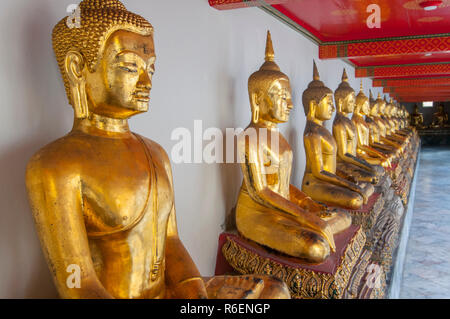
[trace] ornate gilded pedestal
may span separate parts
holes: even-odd
[[[356,210],[348,210],[352,217],[352,223],[355,225],[360,225],[367,235],[371,232],[376,221],[384,206],[384,199],[381,193],[374,193],[369,199],[367,204],[363,205],[360,209]]]
[[[234,271],[243,274],[250,274],[271,275],[287,283],[293,298],[320,299],[328,299],[343,298],[350,279],[364,247],[366,238],[364,233],[360,227],[355,225],[335,236],[336,250],[326,261],[320,264],[308,264],[301,260],[281,254],[245,239],[234,233],[223,233],[219,240],[219,250],[216,269],[216,275]]]

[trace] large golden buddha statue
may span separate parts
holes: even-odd
[[[148,111],[155,61],[153,29],[150,23],[140,16],[130,12],[118,0],[85,0],[80,3],[81,26],[73,28],[66,26],[66,18],[60,21],[53,30],[53,46],[67,92],[68,99],[74,110],[74,124],[70,133],[39,150],[29,162],[26,174],[26,183],[33,214],[43,250],[60,296],[64,298],[175,298],[240,297],[254,292],[265,297],[290,296],[284,284],[269,280],[263,288],[263,277],[216,277],[205,283],[190,256],[178,237],[170,161],[164,149],[155,142],[130,131],[128,124],[129,117]],[[78,284],[67,285],[71,273],[80,275]]]
[[[319,263],[325,260],[335,248],[334,235],[348,228],[351,224],[351,218],[347,213],[340,211],[328,211],[327,207],[315,202],[290,183],[293,156],[290,145],[279,131],[277,125],[288,121],[290,111],[293,107],[291,99],[291,89],[289,79],[279,68],[274,61],[274,54],[270,34],[268,32],[265,62],[260,69],[250,76],[248,86],[252,118],[251,122],[238,139],[238,149],[241,166],[244,177],[236,208],[236,223],[239,233],[245,238],[283,253],[314,263]]]
[[[307,121],[304,133],[304,144],[306,155],[306,166],[302,186],[303,191],[315,200],[326,204],[353,209],[359,209],[368,199],[372,194],[374,189],[371,184],[359,184],[337,175],[336,167],[337,165],[337,148],[336,141],[328,130],[323,126],[323,122],[331,119],[334,110],[333,101],[333,92],[320,81],[320,76],[314,61],[313,80],[308,87],[303,93],[302,99]]]
[[[383,168],[374,166],[357,156],[358,134],[355,125],[347,116],[353,112],[355,107],[355,92],[348,83],[348,78],[345,68],[342,77],[342,81],[339,85],[334,94],[337,111],[335,117],[332,130],[337,146],[337,171],[349,179],[353,179],[360,182],[377,183],[379,177],[383,172]]]
[[[370,125],[366,122],[365,117],[369,115],[370,111],[370,105],[369,98],[364,94],[363,90],[362,81],[360,91],[356,97],[355,108],[353,113],[352,120],[356,128],[357,136],[357,154],[369,163],[373,165],[380,165],[384,167],[390,166],[390,161],[393,157],[385,153],[370,146]]]
[[[413,112],[411,115],[411,124],[412,126],[417,128],[418,129],[424,128],[424,121],[423,114],[419,112],[419,108],[417,104],[413,106],[415,107],[414,108]]]

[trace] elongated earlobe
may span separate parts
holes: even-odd
[[[256,123],[254,124],[258,123],[259,119],[259,106],[256,106],[253,111],[252,119],[253,123]]]
[[[67,53],[65,61],[65,70],[69,81],[71,97],[71,103],[74,109],[75,117],[79,119],[83,119],[88,117],[88,107],[86,89],[86,82],[82,74],[82,71],[84,67],[84,59],[81,54],[77,52],[72,51]]]
[[[260,111],[258,98],[258,94],[254,93],[251,95],[252,103],[252,122],[256,124],[257,123],[258,123],[260,115]]]
[[[315,114],[316,104],[313,100],[311,100],[309,106],[309,111],[307,116],[309,119],[313,119],[315,118]]]

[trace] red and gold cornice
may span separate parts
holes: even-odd
[[[436,63],[432,64],[419,64],[405,65],[383,66],[359,67],[355,68],[355,76],[358,78],[366,77],[383,78],[410,77],[427,76],[450,75],[450,63]]]
[[[450,93],[448,92],[437,92],[429,91],[425,93],[416,92],[418,93],[413,92],[405,93],[407,92],[401,93],[391,93],[390,95],[396,100],[400,102],[412,102],[431,101],[442,102],[446,101],[450,101]]]
[[[450,77],[435,77],[431,78],[430,77],[426,78],[420,78],[398,79],[373,79],[373,87],[423,87],[427,86],[429,87],[450,85]]]
[[[431,90],[431,89],[427,87],[415,88],[388,88],[390,87],[383,89],[383,93],[386,93],[391,95],[408,96],[431,96],[444,95],[442,96],[450,95],[450,87],[436,87]]]
[[[428,91],[430,91],[430,87],[422,86],[424,87],[384,87],[383,89],[383,93],[392,93],[411,92],[419,92],[424,93]],[[450,86],[434,86],[432,89],[433,92],[445,92],[450,93]]]
[[[353,41],[333,43],[332,44],[324,43],[319,46],[319,59],[346,58],[388,56],[393,56],[409,54],[426,53],[430,53],[450,51],[450,35],[445,35],[443,36],[434,36],[413,38],[379,39],[367,41]]]

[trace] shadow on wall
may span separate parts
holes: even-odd
[[[41,143],[42,139],[31,139],[25,143],[12,149],[0,156],[0,166],[6,173],[3,177],[2,184],[6,185],[0,194],[0,203],[8,208],[2,212],[1,241],[7,244],[1,253],[5,259],[1,262],[2,266],[2,282],[3,298],[57,298],[57,293],[39,243],[27,197],[25,185],[25,169],[31,150]]]
[[[222,194],[225,206],[224,219],[224,225],[222,225],[222,230],[231,230],[236,229],[235,218],[235,207],[237,200],[238,194],[242,181],[240,166],[238,163],[237,148],[237,138],[235,135],[233,141],[229,141],[226,132],[225,128],[236,128],[237,119],[236,108],[236,95],[235,91],[236,83],[236,79],[228,76],[228,70],[223,69],[219,74],[218,82],[222,84],[223,89],[219,92],[217,101],[219,112],[218,124],[222,129],[222,133],[224,137],[223,146],[223,150],[224,164],[220,164],[221,183],[222,189]],[[227,156],[231,156],[231,154],[227,154],[227,144],[234,145],[233,151],[234,157],[234,163],[226,163]]]
[[[62,135],[70,129],[70,110],[66,105],[63,86],[60,79],[54,75],[58,72],[51,46],[51,37],[52,21],[50,1],[33,1],[26,4],[27,10],[15,10],[9,17],[11,23],[19,17],[23,24],[19,29],[22,33],[17,36],[18,50],[13,53],[20,55],[15,59],[24,63],[13,66],[17,73],[10,76],[10,86],[22,92],[18,97],[12,92],[6,98],[13,109],[12,117],[18,129],[22,124],[22,130],[18,131],[16,141],[8,141],[7,145],[0,155],[0,166],[5,173],[2,173],[2,190],[0,194],[0,202],[2,206],[2,221],[0,225],[0,241],[3,248],[0,252],[0,265],[1,273],[0,298],[54,298],[58,297],[52,278],[44,258],[36,232],[25,188],[25,176],[26,164],[35,151],[51,141]]]

